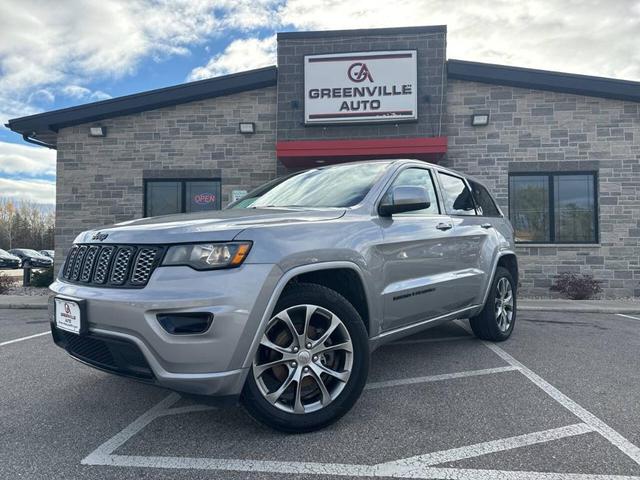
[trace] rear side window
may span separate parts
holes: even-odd
[[[435,215],[440,214],[433,180],[429,171],[421,168],[408,168],[400,173],[393,182],[388,192],[390,192],[393,187],[402,186],[415,186],[424,187],[426,190],[430,200],[430,205],[427,209],[405,212],[402,214],[428,214]]]
[[[484,216],[489,216],[496,217],[501,215],[488,191],[484,186],[473,181],[468,181],[471,187],[473,198],[474,199],[478,210],[478,214]]]
[[[465,183],[461,178],[440,172],[439,173],[440,182],[442,187],[443,202],[448,213],[454,215],[476,215],[475,209],[471,194]]]

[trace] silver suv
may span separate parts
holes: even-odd
[[[93,367],[160,385],[187,395],[239,399],[254,418],[276,429],[293,432],[310,431],[333,423],[354,405],[367,381],[370,352],[380,345],[455,318],[469,318],[474,333],[483,340],[507,340],[515,327],[518,272],[511,226],[482,184],[461,174],[416,160],[380,160],[319,168],[300,173],[274,185],[238,209],[141,219],[79,234],[52,288],[51,318],[54,341],[75,358]]]

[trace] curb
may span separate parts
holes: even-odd
[[[49,305],[45,304],[0,304],[0,310],[5,309],[13,309],[34,310],[47,310]]]
[[[547,312],[560,312],[583,313],[619,314],[640,314],[640,307],[602,307],[590,306],[588,307],[580,306],[525,306],[519,305],[517,310],[522,311]]]

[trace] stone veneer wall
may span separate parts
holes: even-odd
[[[600,245],[546,245],[518,247],[523,292],[530,295],[548,295],[553,276],[562,272],[588,273],[603,281],[604,295],[611,297],[640,296],[640,105],[636,103],[455,80],[448,80],[446,133],[449,137],[448,155],[442,164],[482,179],[496,196],[503,211],[508,212],[508,173],[546,171],[598,171]],[[470,127],[470,116],[474,113],[490,113],[490,124],[485,127]]]
[[[221,178],[222,206],[228,204],[232,189],[250,190],[276,176],[275,140],[276,136],[276,86],[227,96],[199,101],[103,120],[98,123],[107,127],[107,136],[103,138],[88,137],[90,123],[61,129],[58,133],[56,211],[56,268],[61,265],[76,235],[85,230],[143,216],[143,178]],[[256,133],[251,136],[238,133],[239,121],[256,122]]]

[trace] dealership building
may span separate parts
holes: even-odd
[[[547,295],[555,274],[566,272],[587,273],[602,281],[606,297],[640,296],[640,83],[587,76],[446,59],[446,26],[425,27],[278,33],[277,65],[10,120],[7,126],[29,141],[57,149],[56,259],[61,260],[77,234],[84,230],[144,216],[221,208],[254,187],[292,171],[340,162],[377,158],[415,158],[458,170],[484,181],[516,228],[522,287],[527,295]]]

